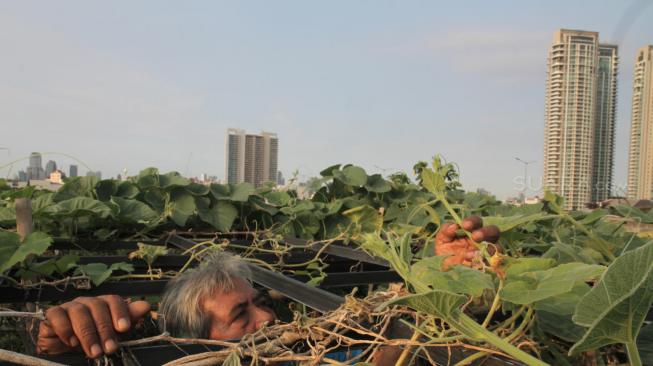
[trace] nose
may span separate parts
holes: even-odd
[[[256,329],[260,329],[266,322],[269,324],[273,323],[276,318],[275,314],[268,308],[266,307],[256,307],[255,312],[256,319],[255,317],[255,319]]]

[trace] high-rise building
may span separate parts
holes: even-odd
[[[76,165],[72,165],[72,163],[69,167],[69,177],[77,177],[78,175],[78,166]]]
[[[45,180],[45,172],[42,166],[42,159],[41,154],[37,152],[30,153],[29,161],[29,165],[27,169],[27,180]]]
[[[46,178],[49,178],[51,173],[52,173],[57,170],[57,165],[55,161],[51,160],[50,160],[46,163],[45,170],[45,174]]]
[[[98,178],[98,179],[102,179],[102,175],[101,171],[88,171],[86,174],[87,177],[94,176]]]
[[[653,44],[641,48],[637,51],[634,72],[633,85],[630,140],[627,195],[629,199],[653,199]]]
[[[228,129],[226,141],[226,177],[228,183],[232,183],[249,182],[257,187],[261,185],[265,182],[276,182],[277,178],[278,140],[276,133],[263,132],[257,135],[253,134],[247,134],[244,130],[238,129]]]
[[[548,54],[545,111],[544,172],[544,187],[562,195],[565,199],[566,209],[578,209],[584,207],[587,203],[607,198],[611,189],[613,166],[617,65],[618,67],[617,46],[599,43],[599,36],[597,32],[563,29],[556,32]]]

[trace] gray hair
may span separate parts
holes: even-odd
[[[163,316],[160,320],[165,330],[175,337],[198,338],[208,338],[210,322],[202,311],[201,306],[201,300],[211,295],[217,290],[229,292],[234,289],[233,279],[240,278],[250,282],[251,273],[246,263],[239,257],[223,251],[216,251],[206,255],[198,267],[184,272],[168,283],[164,292],[159,309]]]

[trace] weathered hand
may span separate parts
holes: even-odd
[[[465,235],[457,235],[456,233],[461,227],[454,223],[447,223],[443,224],[435,238],[435,251],[437,256],[446,255],[450,255],[443,261],[443,269],[447,269],[451,266],[460,264],[470,266],[472,265],[472,261],[478,254],[478,250],[474,243],[478,243],[484,241],[495,243],[498,239],[500,233],[498,227],[492,225],[483,227],[482,219],[478,216],[470,216],[462,221],[462,228],[467,231],[471,232],[473,241]]]
[[[37,344],[38,353],[58,354],[81,348],[88,357],[95,358],[105,354],[110,354],[118,350],[118,340],[116,332],[122,333],[130,330],[133,323],[142,318],[150,309],[150,305],[144,301],[137,301],[129,303],[117,295],[106,295],[95,297],[80,297],[66,303],[49,308],[45,314],[47,320],[40,323]]]

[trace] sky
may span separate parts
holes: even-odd
[[[626,177],[633,63],[637,48],[653,43],[653,4],[649,1],[343,1],[55,1],[0,1],[0,167],[37,151],[44,153],[43,162],[52,159],[66,170],[73,157],[84,163],[80,170],[100,170],[106,178],[127,170],[130,175],[150,166],[194,177],[204,173],[224,178],[226,129],[233,127],[253,132],[270,131],[279,135],[279,168],[287,178],[296,171],[301,180],[317,175],[323,168],[338,163],[360,165],[370,173],[412,172],[413,164],[437,154],[458,165],[465,190],[483,188],[502,198],[518,194],[523,167],[514,157],[529,161],[528,176],[536,183],[542,176],[545,80],[547,50],[556,29],[567,28],[599,31],[601,41],[620,45],[615,170],[615,183],[623,187]],[[0,170],[1,176],[11,175],[28,164],[25,160]]]

